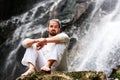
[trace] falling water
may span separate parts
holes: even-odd
[[[95,7],[96,7],[91,15],[89,19],[89,23],[86,24],[89,24],[89,29],[85,31],[85,35],[84,36],[79,38],[79,49],[76,51],[77,53],[73,60],[69,66],[69,70],[72,71],[86,71],[90,70],[95,71],[104,71],[108,77],[110,75],[112,68],[114,68],[118,65],[120,65],[120,10],[120,0],[116,3],[112,0],[111,3],[111,4],[114,3],[115,5],[114,9],[110,9],[112,10],[108,12],[106,11],[104,11],[100,8],[103,6],[98,6],[97,8],[97,4],[101,5],[101,2],[95,2],[97,3]],[[97,16],[97,11],[100,14],[98,15]],[[99,9],[98,11],[98,7],[100,7]],[[100,0],[95,0],[98,1]]]

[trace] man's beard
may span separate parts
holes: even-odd
[[[52,31],[48,33],[52,36],[54,36],[58,34],[54,31]]]

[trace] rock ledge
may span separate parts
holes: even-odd
[[[24,77],[19,77],[15,80],[107,80],[105,74],[102,72],[91,71],[87,71],[73,72],[62,72],[56,71],[52,71],[48,73],[42,72],[30,74],[29,76],[22,78]]]

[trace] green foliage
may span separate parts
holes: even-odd
[[[112,75],[112,76],[115,80],[116,78],[120,80],[120,69],[119,69],[115,71]]]
[[[72,78],[82,80],[83,79],[82,76],[83,76],[82,72],[69,72],[71,73],[66,73],[66,75],[72,77]]]

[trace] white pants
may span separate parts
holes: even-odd
[[[63,71],[67,70],[67,66],[66,55],[66,45],[64,44],[58,44],[52,43],[48,43],[48,44],[43,47],[43,48],[38,51],[37,51],[33,48],[31,47],[26,49],[26,51],[22,60],[22,64],[26,66],[28,66],[28,62],[31,62],[35,67],[36,69],[37,67],[37,71],[38,70],[46,64],[48,60],[53,59],[51,60],[56,60],[52,66],[51,65],[51,70],[59,70]]]

